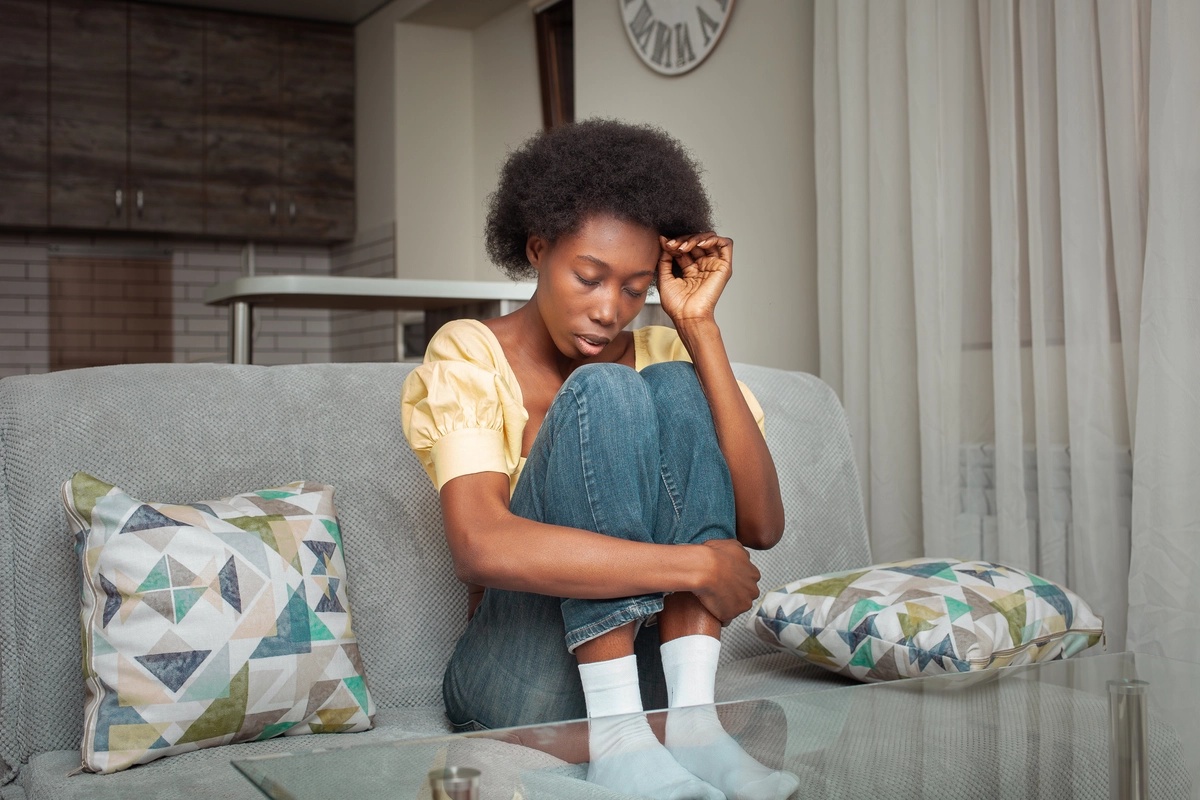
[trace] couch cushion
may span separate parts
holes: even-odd
[[[792,653],[774,651],[768,653],[752,656],[720,665],[716,683],[716,701],[720,703],[745,700],[767,698],[791,694],[842,688],[857,682],[823,668],[798,659]]]
[[[137,797],[188,800],[261,800],[263,795],[230,764],[230,760],[271,753],[308,752],[320,749],[385,743],[392,740],[432,736],[449,732],[442,708],[438,707],[379,711],[374,730],[349,734],[321,734],[295,738],[282,738],[194,751],[108,775],[78,773],[80,755],[78,750],[60,750],[37,754],[21,771],[19,780],[30,800],[124,800]]]
[[[77,473],[62,487],[68,521],[75,534],[83,579],[81,626],[86,703],[82,751],[86,766],[95,772],[110,772],[195,749],[285,735],[363,731],[374,712],[351,619],[341,535],[337,524],[333,487],[301,482],[181,505],[144,502],[86,473]]]

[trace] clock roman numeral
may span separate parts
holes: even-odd
[[[690,40],[689,28],[686,23],[676,23],[675,28],[676,54],[676,67],[681,67],[696,60],[696,56],[693,50]]]
[[[655,21],[647,0],[643,0],[642,4],[638,10],[636,16],[629,25],[630,31],[642,52],[646,53],[651,34],[655,26]]]
[[[711,34],[719,28],[719,23],[708,16],[702,8],[697,7],[697,13],[699,17],[701,29],[706,47],[708,46],[712,38]]]
[[[671,47],[672,35],[672,28],[665,23],[655,20],[655,37],[654,48],[650,59],[656,64],[662,66],[665,62],[669,60]]]

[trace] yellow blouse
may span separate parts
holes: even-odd
[[[423,364],[410,372],[403,385],[401,407],[403,432],[439,492],[451,478],[487,471],[508,474],[512,492],[526,460],[521,455],[524,428],[528,419],[519,384],[493,331],[479,321],[463,318],[444,325],[430,340]],[[634,330],[635,368],[639,371],[653,363],[691,359],[675,330],[661,326],[650,326]],[[739,385],[759,427],[763,431],[763,410],[748,388],[739,381]]]

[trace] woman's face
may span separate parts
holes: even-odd
[[[530,262],[539,274],[535,301],[555,345],[562,354],[573,360],[611,360],[616,357],[613,341],[643,308],[647,292],[653,281],[661,249],[659,236],[654,230],[607,215],[587,217],[576,233],[562,236],[552,244],[536,236],[530,238],[526,248]],[[601,358],[607,348],[609,359]]]

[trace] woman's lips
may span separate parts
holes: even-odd
[[[586,357],[594,357],[600,354],[607,345],[610,340],[604,337],[597,337],[575,334],[575,339],[577,347],[582,354]]]

